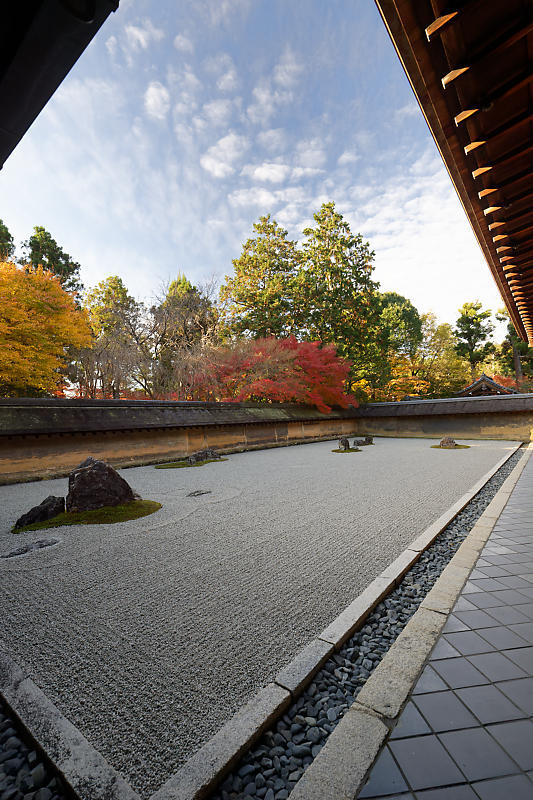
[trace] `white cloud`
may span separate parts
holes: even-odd
[[[211,25],[216,26],[228,23],[234,14],[239,14],[243,15],[247,12],[250,5],[250,0],[214,0],[204,0],[201,2],[197,0],[196,4],[203,12],[208,19]]]
[[[291,49],[287,47],[281,59],[274,69],[273,76],[273,81],[277,84],[288,89],[296,85],[299,76],[303,70],[303,65],[298,62],[295,55]]]
[[[204,105],[202,111],[208,121],[215,125],[225,125],[231,117],[233,110],[233,105],[231,101],[223,99],[218,99]]]
[[[362,157],[353,150],[345,150],[338,159],[339,166],[343,166],[353,164],[357,162],[360,158]]]
[[[264,181],[274,183],[279,183],[285,180],[288,176],[291,168],[286,165],[272,162],[264,162],[263,164],[257,165],[246,165],[243,169],[241,174],[248,176],[257,181]]]
[[[117,38],[114,36],[110,36],[105,43],[106,48],[111,58],[115,57],[117,52],[118,44]]]
[[[302,167],[313,168],[319,168],[323,167],[326,161],[326,153],[324,149],[324,142],[317,137],[312,139],[300,141],[296,148],[296,160],[298,165]]]
[[[257,140],[260,145],[271,152],[276,152],[285,149],[286,145],[286,136],[285,132],[281,127],[260,132],[257,137]]]
[[[128,47],[131,52],[138,52],[141,50],[146,50],[151,43],[159,41],[163,39],[165,35],[164,31],[154,26],[150,19],[146,19],[138,25],[126,25],[124,30]]]
[[[398,121],[411,117],[419,117],[420,113],[420,109],[417,103],[413,101],[395,110],[394,114],[394,118]]]
[[[146,113],[153,118],[162,120],[167,116],[170,106],[170,96],[166,87],[159,82],[155,81],[148,86],[144,96],[144,104]]]
[[[174,39],[174,46],[179,52],[186,53],[194,53],[194,46],[192,42],[189,38],[182,34],[178,34]]]
[[[215,77],[216,85],[219,90],[225,92],[229,92],[238,88],[239,82],[236,69],[233,61],[230,55],[226,53],[219,53],[218,55],[208,58],[205,62],[205,67],[207,71]]]
[[[249,147],[249,143],[246,137],[245,137],[232,132],[221,138],[215,145],[211,146],[205,154],[201,157],[200,162],[202,168],[217,178],[224,178],[234,173],[235,169],[234,164],[239,161]]]
[[[278,109],[291,103],[294,96],[292,90],[303,67],[298,63],[291,49],[287,49],[274,69],[271,77],[263,78],[252,91],[253,99],[247,110],[248,117],[254,123],[266,125]]]
[[[263,208],[266,214],[276,203],[276,195],[268,190],[261,187],[253,187],[251,188],[238,190],[229,195],[228,199],[231,205],[237,207],[259,206]]]
[[[291,177],[294,181],[295,180],[302,178],[314,177],[325,172],[323,169],[316,168],[312,167],[296,167],[292,170]]]

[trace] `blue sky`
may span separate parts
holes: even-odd
[[[434,311],[441,320],[454,322],[459,304],[477,298],[494,311],[503,304],[372,0],[294,0],[121,0],[119,10],[110,17],[1,171],[1,216],[17,240],[27,239],[34,225],[43,225],[82,266],[82,278],[87,287],[112,274],[119,274],[135,297],[149,299],[180,270],[196,283],[231,273],[232,263],[260,214],[270,213],[297,239],[323,201],[333,200],[356,232],[361,232],[376,252],[375,275],[383,290],[394,290],[409,297],[421,311]]]

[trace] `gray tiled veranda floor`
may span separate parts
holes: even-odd
[[[462,592],[386,746],[376,761],[367,783],[358,794],[359,798],[387,798],[393,800],[533,800],[533,461],[531,457]]]

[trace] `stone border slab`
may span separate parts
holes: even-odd
[[[86,800],[140,800],[139,796],[90,744],[70,721],[63,716],[57,708],[13,660],[0,640],[0,694],[32,739],[54,765],[76,796]]]
[[[157,791],[152,795],[151,800],[185,800],[189,798],[202,798],[206,796],[214,784],[218,780],[236,763],[240,756],[261,734],[290,704],[291,700],[290,692],[272,682],[250,701],[230,720]]]
[[[396,723],[400,713],[435,644],[451,610],[494,527],[533,451],[533,443],[529,445],[521,460],[507,478],[420,606],[359,693],[356,700],[331,734],[325,746],[305,772],[291,793],[291,800],[354,800],[369,774],[389,731]],[[370,718],[382,724],[369,723]],[[355,757],[351,750],[359,750]]]

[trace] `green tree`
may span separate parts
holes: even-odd
[[[0,220],[0,261],[6,262],[11,261],[15,248],[13,237],[1,218]]]
[[[295,332],[294,284],[300,260],[300,256],[295,242],[288,239],[288,232],[279,226],[277,222],[268,215],[262,217],[253,225],[256,236],[247,240],[239,258],[232,260],[235,272],[233,277],[226,276],[226,282],[220,291],[227,328],[230,333],[260,338],[271,336],[283,337]]]
[[[422,342],[422,319],[418,311],[410,300],[394,292],[387,292],[379,296],[381,310],[379,318],[379,327],[387,350],[399,355],[413,356]]]
[[[338,355],[349,359],[354,366],[354,376],[365,368],[365,351],[376,337],[379,308],[377,289],[379,285],[371,279],[374,254],[360,234],[352,234],[349,225],[335,209],[335,203],[324,203],[314,216],[316,227],[304,229],[305,240],[302,250],[302,268],[297,276],[296,287],[301,299],[296,305],[299,315],[299,327],[306,339],[336,344]]]
[[[411,360],[413,374],[428,384],[427,394],[433,397],[446,397],[454,394],[469,383],[469,363],[457,353],[457,340],[451,326],[447,323],[437,324],[435,314],[427,313],[421,316],[422,326],[422,339],[415,355]]]
[[[31,265],[34,270],[40,265],[59,277],[62,286],[66,291],[81,292],[83,288],[79,275],[80,264],[74,261],[69,254],[62,249],[52,237],[50,233],[42,226],[36,226],[33,233],[27,241],[23,243],[23,257],[19,263],[23,265]]]
[[[121,393],[131,382],[132,376],[139,361],[136,337],[142,325],[142,307],[129,293],[120,276],[111,276],[97,284],[88,294],[85,303],[93,333],[92,347],[79,352],[77,362],[77,380],[89,396],[95,397],[99,388],[103,396],[121,397]]]
[[[472,382],[476,377],[476,369],[495,349],[490,339],[495,326],[491,321],[491,310],[482,310],[481,302],[466,302],[459,310],[459,315],[454,332],[457,339],[456,350],[459,355],[467,359],[470,365]]]

